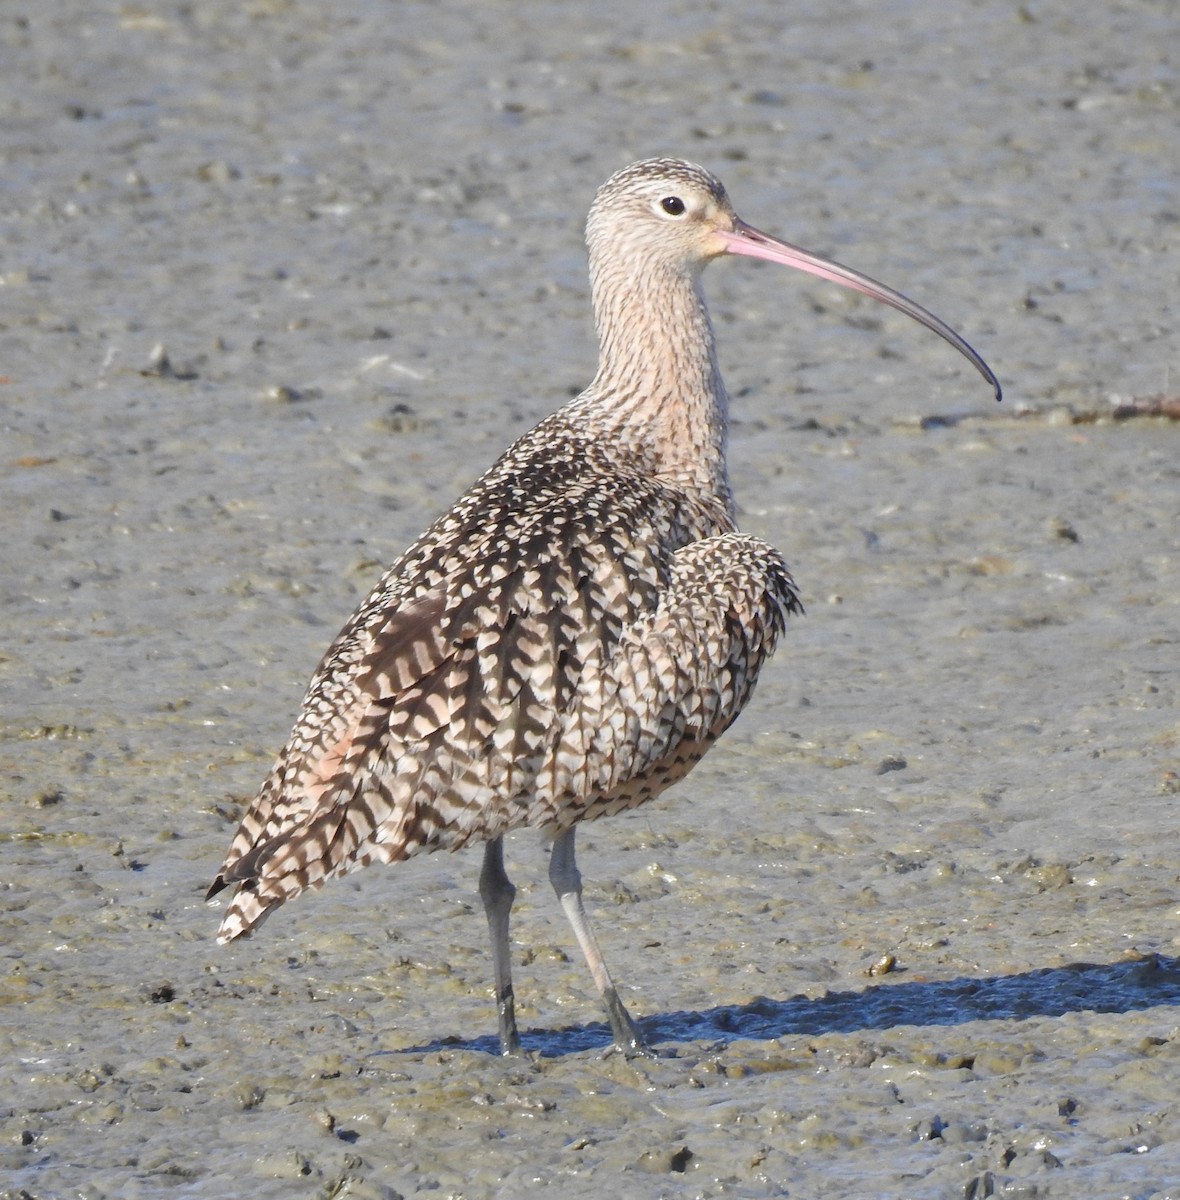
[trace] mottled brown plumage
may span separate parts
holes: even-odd
[[[550,874],[607,1005],[616,1041],[631,1050],[643,1044],[638,1029],[619,1000],[585,919],[574,853],[575,824],[640,805],[683,777],[742,710],[799,597],[782,557],[766,542],[737,532],[725,460],[727,405],[698,276],[707,260],[727,252],[772,258],[861,289],[918,317],[987,369],[956,335],[896,292],[751,230],[736,218],[720,183],[701,168],[674,160],[650,160],[621,170],[599,190],[586,227],[601,357],[598,374],[586,392],[521,438],[391,566],[322,658],[293,731],[235,837],[209,895],[235,885],[219,938],[226,942],[255,928],[276,905],[327,879],[371,862],[394,862],[424,851],[488,842],[480,885],[491,929],[503,1050],[518,1050],[508,958],[508,916],[514,892],[502,865],[502,835],[532,825],[555,839]]]

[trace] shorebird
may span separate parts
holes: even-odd
[[[720,181],[697,164],[655,158],[620,169],[596,192],[587,223],[593,303],[600,348],[598,372],[586,391],[524,435],[391,566],[330,646],[316,671],[290,738],[241,823],[208,897],[234,886],[218,939],[225,943],[253,930],[274,908],[310,887],[367,864],[485,841],[479,888],[489,926],[502,1053],[520,1053],[510,966],[509,917],[515,894],[502,859],[505,832],[532,825],[551,841],[549,875],[606,1007],[615,1043],[629,1053],[645,1049],[643,1034],[618,995],[585,914],[574,842],[579,823],[639,806],[685,776],[741,711],[790,616],[803,612],[798,591],[781,555],[768,542],[738,532],[726,462],[727,402],[699,277],[707,262],[726,254],[768,259],[852,288],[909,314],[962,352],[1001,396],[997,379],[978,354],[950,327],[902,294],[839,264],[760,232],[738,218]]]

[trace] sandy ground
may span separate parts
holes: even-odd
[[[1178,885],[1180,426],[1160,418],[1112,419],[1111,398],[1175,394],[1180,18],[1171,0],[850,3],[560,3],[58,2],[0,13],[0,506],[0,814],[0,1198],[438,1196],[919,1198],[1180,1196]],[[611,1054],[591,985],[548,887],[536,837],[512,838],[517,986],[529,1060],[497,1058],[475,852],[361,874],[287,907],[252,944],[218,949],[203,893],[328,641],[384,564],[515,436],[589,380],[594,360],[580,227],[595,186],[625,161],[666,151],[720,172],[745,219],[899,286],[961,329],[1006,382],[1002,408],[954,351],[899,315],[814,281],[744,261],[715,265],[707,280],[735,415],[730,462],[745,526],[783,547],[808,602],[743,720],[686,784],[640,812],[585,830],[579,855],[609,962],[663,1056],[633,1063]]]

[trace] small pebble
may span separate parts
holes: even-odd
[[[283,385],[272,385],[263,391],[263,398],[268,401],[285,404],[295,402],[300,399],[300,394],[296,389]]]
[[[1063,517],[1058,516],[1053,518],[1049,523],[1049,529],[1051,536],[1072,542],[1077,543],[1082,539],[1072,524]]]
[[[225,185],[239,178],[241,174],[239,169],[222,160],[217,160],[200,165],[196,171],[197,178],[204,182]]]

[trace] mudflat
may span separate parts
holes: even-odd
[[[1177,796],[1180,791],[1180,427],[1175,423],[1177,16],[1171,3],[889,4],[558,4],[60,3],[0,22],[0,521],[0,1198],[525,1196],[559,1188],[564,1197],[1175,1197],[1180,1176]],[[498,1058],[476,850],[359,873],[282,908],[254,940],[222,949],[203,891],[293,719],[316,659],[384,566],[522,431],[589,382],[596,362],[580,227],[596,185],[625,162],[659,153],[699,160],[723,178],[743,218],[902,289],[960,330],[1004,380],[1003,406],[952,349],[899,314],[802,276],[736,259],[711,266],[705,281],[733,406],[730,463],[743,526],[782,547],[806,600],[744,717],[685,783],[636,813],[585,828],[578,843],[590,910],[626,1000],[662,1053],[632,1062],[612,1053],[592,985],[549,887],[538,837],[510,837],[517,995],[527,1059]]]

